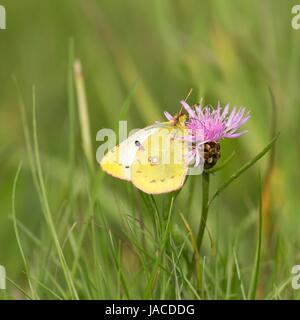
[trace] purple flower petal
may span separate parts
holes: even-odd
[[[188,113],[191,118],[195,118],[196,116],[195,111],[191,109],[191,107],[183,100],[180,101],[180,102],[183,107]]]
[[[225,134],[224,137],[225,138],[237,138],[247,133],[249,131],[242,131],[244,132],[230,134],[230,133]]]
[[[188,151],[184,156],[185,160],[188,164],[193,163],[194,166],[198,166],[204,161],[203,156],[203,145],[208,142],[218,142],[224,138],[237,138],[245,134],[248,131],[238,132],[236,131],[250,119],[250,113],[243,107],[239,108],[235,107],[229,113],[229,103],[222,109],[219,101],[215,109],[209,105],[202,107],[202,98],[200,104],[196,106],[194,111],[185,101],[181,101],[181,104],[188,114],[185,135],[179,138],[188,144]],[[168,112],[164,112],[165,116],[170,121],[174,119]]]
[[[173,119],[173,117],[169,112],[165,111],[164,114],[166,118],[170,121],[174,120]]]

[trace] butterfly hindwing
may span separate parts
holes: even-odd
[[[187,172],[187,167],[184,160],[184,143],[178,136],[180,136],[181,130],[170,125],[168,128],[161,128],[146,139],[136,153],[131,169],[131,176],[132,182],[136,187],[145,192],[151,194],[158,194],[170,192],[178,189],[183,186]]]

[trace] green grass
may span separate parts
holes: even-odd
[[[221,0],[205,1],[114,1],[88,0],[84,1],[60,0],[47,1],[29,0],[25,4],[14,1],[2,1],[7,10],[9,24],[6,31],[1,31],[0,56],[4,63],[0,73],[2,88],[0,98],[0,265],[7,267],[7,290],[0,292],[0,299],[300,299],[300,291],[291,289],[291,269],[299,261],[299,179],[297,138],[299,134],[299,31],[292,30],[290,22],[292,3],[282,0],[227,2]],[[104,127],[117,129],[118,120],[128,120],[129,129],[143,127],[163,118],[163,111],[178,112],[180,99],[184,98],[191,87],[195,89],[188,101],[197,102],[202,95],[206,102],[239,105],[245,105],[251,112],[247,135],[240,139],[222,142],[222,159],[210,172],[210,191],[207,222],[200,253],[197,243],[202,204],[202,176],[189,177],[180,193],[152,197],[138,191],[129,183],[117,180],[101,172],[95,160],[97,131]],[[81,73],[74,73],[74,62],[81,60]]]

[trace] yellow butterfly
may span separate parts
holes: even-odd
[[[110,150],[101,160],[100,165],[103,171],[117,178],[130,181],[132,182],[134,186],[146,193],[151,194],[158,194],[167,193],[181,188],[185,181],[188,169],[187,165],[184,158],[185,150],[185,146],[184,141],[179,137],[182,137],[185,126],[186,115],[179,112],[173,119],[167,122],[158,123],[140,130],[135,133],[115,147]]]

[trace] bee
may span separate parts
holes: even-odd
[[[209,142],[204,144],[204,158],[205,162],[204,163],[204,167],[205,169],[209,169],[213,167],[217,162],[221,156],[220,148],[220,144],[217,142]]]

